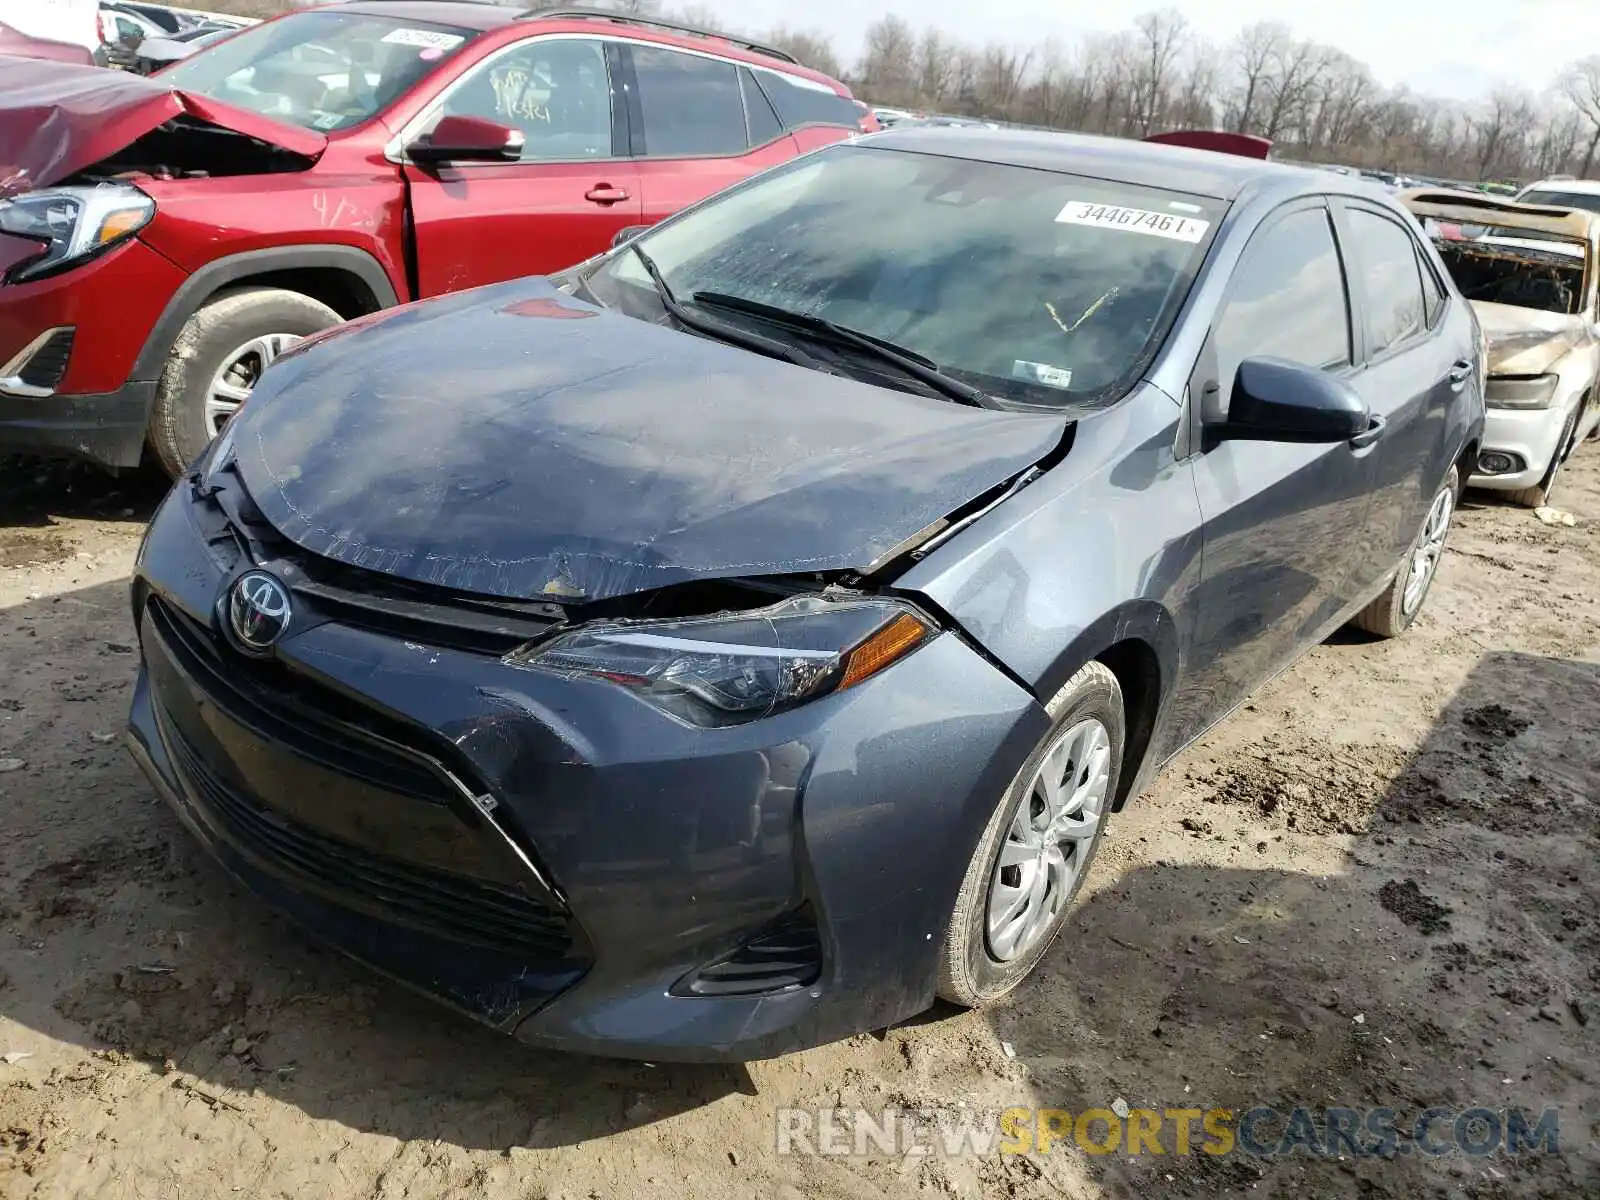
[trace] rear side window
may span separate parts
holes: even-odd
[[[1415,240],[1399,223],[1363,209],[1351,209],[1348,214],[1354,261],[1354,270],[1365,308],[1369,337],[1368,356],[1375,357],[1426,329],[1427,321]]]
[[[768,100],[748,68],[740,68],[740,83],[745,105],[749,141],[752,146],[762,145],[781,135],[783,131],[782,125]]]
[[[1351,362],[1348,302],[1343,271],[1326,210],[1319,207],[1292,212],[1256,233],[1243,254],[1226,306],[1214,330],[1222,395],[1229,395],[1239,363],[1247,357],[1272,356],[1319,368],[1337,368]]]
[[[761,70],[754,73],[762,89],[769,98],[785,128],[791,130],[805,125],[820,124],[842,126],[855,130],[859,129],[860,111],[853,102],[824,85],[811,80],[774,71]]]
[[[738,68],[733,64],[664,49],[636,45],[631,49],[642,111],[645,154],[652,156],[683,157],[743,153],[749,146]]]

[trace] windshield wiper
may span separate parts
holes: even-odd
[[[950,376],[932,360],[910,349],[811,314],[795,312],[762,302],[720,292],[696,292],[692,299],[697,306],[714,307],[742,313],[826,336],[836,342],[857,348],[893,365],[949,398],[972,406],[990,408],[995,406],[992,398],[980,389]]]
[[[634,240],[629,247],[651,280],[662,305],[670,316],[685,327],[717,339],[800,366],[829,373],[825,364],[798,348],[692,312],[676,298],[654,261],[638,242]]]

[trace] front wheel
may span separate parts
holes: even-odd
[[[1352,620],[1358,628],[1385,638],[1396,636],[1408,629],[1421,610],[1433,582],[1451,525],[1460,491],[1459,471],[1452,465],[1431,503],[1426,516],[1395,576],[1383,593]]]
[[[1506,497],[1511,503],[1530,508],[1539,508],[1549,504],[1559,475],[1566,460],[1575,448],[1574,441],[1581,412],[1574,412],[1563,426],[1553,458],[1543,479],[1537,484],[1530,487],[1507,492]]]
[[[149,428],[149,442],[158,462],[170,478],[181,475],[249,398],[259,378],[281,352],[304,337],[340,323],[342,317],[330,307],[300,293],[283,289],[263,287],[243,289],[223,295],[198,309],[180,332],[158,387]]]
[[[1046,706],[1054,723],[1003,794],[972,856],[945,936],[937,993],[948,1001],[970,1007],[996,1000],[1016,987],[1034,968],[1059,933],[1099,847],[1121,770],[1125,741],[1123,697],[1116,676],[1100,662],[1091,662],[1078,671]]]

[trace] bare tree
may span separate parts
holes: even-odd
[[[901,17],[891,14],[873,23],[866,29],[864,54],[858,74],[864,85],[886,102],[898,104],[914,103],[916,94],[916,37],[909,24]]]
[[[1268,79],[1273,67],[1293,40],[1289,28],[1280,21],[1259,21],[1241,30],[1233,47],[1233,58],[1242,76],[1232,126],[1236,132],[1251,132],[1255,130],[1259,110],[1266,102]]]
[[[839,79],[844,74],[841,61],[830,38],[825,34],[795,30],[780,27],[765,35],[761,40],[775,48],[788,53],[802,64]]]
[[[1135,18],[1140,54],[1132,79],[1138,133],[1148,135],[1167,104],[1167,94],[1176,64],[1186,45],[1188,21],[1174,9],[1169,8],[1143,14]]]
[[[1566,98],[1590,127],[1585,150],[1578,173],[1582,177],[1587,177],[1594,166],[1597,153],[1600,149],[1600,56],[1588,56],[1571,64],[1563,74],[1560,85]]]

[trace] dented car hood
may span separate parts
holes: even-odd
[[[103,68],[13,58],[5,60],[4,87],[0,89],[0,198],[56,183],[112,155],[174,117],[186,116],[243,134],[311,158],[320,155],[328,143],[323,135],[193,93],[176,90],[156,79]]]
[[[1572,350],[1592,344],[1595,339],[1591,323],[1582,315],[1567,315],[1518,306],[1473,300],[1472,305],[1488,343],[1488,372],[1492,375],[1537,375],[1549,372]]]
[[[927,527],[1040,460],[1061,442],[1068,416],[987,411],[831,376],[590,306],[539,280],[521,280],[378,314],[284,354],[258,386],[232,437],[237,471],[266,520],[312,553],[404,579],[503,598],[588,602],[696,579],[864,569]]]

